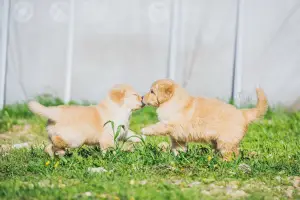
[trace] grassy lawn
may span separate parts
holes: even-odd
[[[47,144],[47,136],[45,130],[45,120],[30,113],[25,105],[16,105],[7,107],[0,112],[0,142],[1,146],[0,155],[0,199],[137,199],[260,199],[300,199],[300,170],[300,113],[286,113],[280,110],[270,111],[264,119],[250,126],[249,130],[241,145],[241,157],[233,162],[222,162],[219,155],[213,152],[209,144],[190,144],[188,152],[175,157],[170,152],[159,149],[158,144],[164,141],[169,142],[168,138],[146,138],[146,144],[136,145],[133,152],[126,152],[118,148],[103,155],[97,147],[83,147],[79,149],[72,150],[63,158],[56,158],[52,160],[43,152],[43,146]],[[147,107],[142,110],[135,112],[131,119],[131,129],[137,132],[143,127],[157,121],[155,109]],[[6,150],[13,143],[29,142],[33,146],[29,148]],[[49,100],[41,99],[42,103],[46,105],[61,104],[60,100]],[[90,168],[98,168],[99,172],[92,172]]]

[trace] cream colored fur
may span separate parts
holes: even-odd
[[[110,91],[107,97],[99,104],[95,106],[62,106],[46,107],[33,100],[28,104],[31,111],[48,119],[47,130],[51,144],[45,149],[51,157],[55,153],[64,155],[66,148],[75,148],[84,144],[91,145],[100,145],[101,149],[104,150],[115,145],[113,135],[113,131],[110,124],[104,125],[107,121],[113,121],[115,125],[115,130],[120,125],[125,125],[125,131],[122,130],[118,139],[123,140],[127,140],[134,142],[140,142],[139,138],[137,138],[133,132],[129,130],[129,119],[132,111],[142,107],[141,98],[130,85],[115,85]]]
[[[231,105],[215,99],[190,96],[186,90],[171,80],[165,79],[154,82],[150,91],[143,97],[143,103],[158,107],[157,111],[159,123],[143,128],[142,133],[147,136],[161,135],[170,136],[172,144],[172,151],[177,154],[178,150],[187,151],[187,142],[210,142],[214,145],[216,149],[220,151],[223,156],[224,160],[230,160],[233,154],[238,155],[239,153],[238,147],[246,132],[249,124],[253,121],[263,116],[267,110],[267,99],[262,89],[257,89],[258,100],[256,108],[250,109],[238,109]]]

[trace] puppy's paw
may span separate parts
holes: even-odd
[[[143,135],[139,135],[130,130],[128,130],[126,141],[131,142],[137,143],[141,142],[145,140],[146,136]]]
[[[55,152],[55,156],[56,155],[60,157],[62,157],[67,153],[63,150],[59,150]]]
[[[178,156],[179,152],[175,149],[172,149],[172,152],[174,156]]]
[[[138,143],[144,141],[145,141],[146,137],[145,135],[139,135],[139,136],[132,138],[131,142]]]
[[[142,129],[141,132],[143,136],[149,136],[153,135],[153,131],[151,127],[146,127]]]
[[[107,149],[101,149],[101,152],[104,157],[107,153]]]
[[[175,149],[172,149],[172,152],[174,156],[178,156],[180,154],[188,152],[187,151],[187,149],[185,148],[179,148]]]

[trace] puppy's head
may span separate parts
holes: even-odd
[[[117,104],[121,107],[125,107],[131,110],[136,110],[142,107],[141,97],[130,85],[122,84],[118,84],[120,85],[116,85],[110,90],[109,95],[109,97],[113,102]]]
[[[175,84],[172,80],[166,79],[161,79],[163,80],[159,80],[153,83],[150,90],[143,98],[143,103],[147,105],[151,105],[157,107],[158,107],[164,103],[169,101],[173,96],[175,91]]]

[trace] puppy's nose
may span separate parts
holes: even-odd
[[[142,96],[141,99],[142,107],[146,106],[145,105],[144,101],[143,103],[144,96]]]

